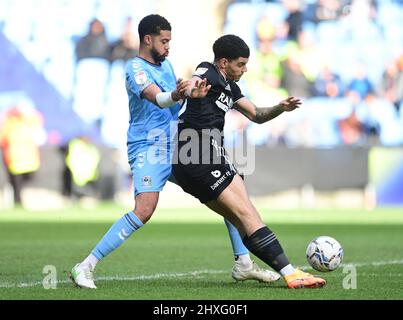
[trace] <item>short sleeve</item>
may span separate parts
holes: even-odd
[[[218,79],[218,77],[217,72],[215,68],[211,63],[207,62],[201,62],[197,67],[192,76],[195,76],[200,78],[203,79],[207,78],[207,80],[209,84],[213,84],[217,83]]]
[[[244,97],[244,96],[241,91],[241,90],[238,85],[234,82],[231,82],[230,87],[231,87],[231,91],[233,95],[233,99],[234,103],[240,99]]]

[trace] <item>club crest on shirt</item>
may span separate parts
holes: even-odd
[[[141,180],[142,186],[145,187],[151,187],[152,185],[152,181],[151,176],[143,176]]]
[[[140,71],[136,73],[135,73],[134,77],[135,81],[138,85],[142,85],[146,83],[148,79],[146,73],[144,71]]]

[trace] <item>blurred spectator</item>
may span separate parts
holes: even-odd
[[[398,60],[393,60],[388,62],[382,77],[382,81],[380,86],[381,92],[380,92],[383,97],[395,105],[396,110],[399,110],[400,104],[403,100],[403,63],[399,66]]]
[[[338,121],[338,126],[340,134],[340,138],[343,144],[350,145],[355,145],[363,143],[364,139],[364,126],[358,118],[354,108],[350,115]]]
[[[403,72],[403,53],[401,53],[397,60],[397,64],[400,71],[401,72]]]
[[[293,40],[297,40],[298,36],[302,29],[303,21],[302,2],[299,0],[283,0],[283,4],[287,10],[288,11],[288,15],[286,19],[286,22],[288,26],[288,39]]]
[[[275,35],[275,28],[272,23],[268,16],[264,15],[258,20],[256,27],[256,36],[258,41],[269,40],[267,41],[272,41]],[[259,50],[259,45],[258,48]]]
[[[14,194],[14,203],[17,205],[22,205],[22,200],[21,196],[22,190],[26,182],[32,178],[32,174],[40,169],[40,152],[39,147],[45,140],[45,133],[43,127],[43,120],[42,116],[37,110],[25,105],[18,105],[11,108],[6,112],[5,116],[0,125],[0,145],[2,149],[3,159]]]
[[[382,104],[378,104],[376,97],[373,92],[369,92],[365,99],[361,102],[356,105],[356,113],[357,117],[362,124],[363,130],[365,135],[369,138],[374,137],[379,138],[380,130],[380,122],[379,113],[383,108]]]
[[[316,79],[313,85],[313,94],[314,96],[334,98],[338,97],[342,97],[344,95],[344,91],[343,84],[339,76],[330,70],[330,69],[327,65],[321,69],[319,76]]]
[[[103,23],[99,19],[95,19],[90,22],[89,32],[79,40],[76,46],[76,58],[77,62],[75,70],[75,75],[73,91],[73,109],[77,114],[86,124],[99,126],[102,121],[102,114],[105,103],[110,67],[110,45],[107,39]]]
[[[289,95],[292,96],[302,97],[306,98],[311,96],[311,83],[305,76],[302,71],[301,66],[297,58],[296,54],[291,54],[288,58],[283,65],[283,76],[281,86],[286,89]]]
[[[289,27],[287,23],[285,22],[281,22],[283,23],[280,23],[275,26],[273,44],[272,43],[274,52],[278,55],[278,56],[281,60],[285,60],[289,55],[290,53],[294,51],[298,48],[298,44],[294,40],[290,40],[288,39]]]
[[[315,36],[313,31],[307,29],[299,33],[298,38],[297,46],[295,52],[296,58],[303,74],[312,83],[318,75],[321,68],[325,63],[326,58],[323,54],[319,49],[315,41]]]
[[[120,37],[116,42],[111,44],[111,54],[110,58],[111,62],[116,60],[120,60],[127,61],[132,58],[135,57],[138,52],[138,37],[133,28],[133,21],[131,17],[127,17],[123,32]]]
[[[358,46],[362,44],[380,42],[382,36],[381,29],[376,18],[377,18],[377,7],[374,1],[364,0],[357,1],[355,0],[351,4],[343,17],[340,27],[340,31],[348,35],[352,41],[351,46],[356,45]]]
[[[349,84],[347,88],[347,90],[351,93],[357,94],[357,95],[361,100],[365,98],[369,93],[374,91],[373,85],[370,81],[368,77],[367,73],[363,65],[357,65],[357,67],[356,72],[354,77]]]
[[[366,97],[356,108],[357,112],[357,116],[362,123],[363,123],[364,131],[370,143],[380,143],[385,146],[397,146],[403,144],[403,128],[399,120],[398,114],[393,104],[389,101],[383,98],[378,97],[371,91]],[[376,140],[372,139],[374,136]]]
[[[76,53],[76,61],[87,58],[96,58],[109,59],[110,53],[110,46],[105,33],[105,29],[103,24],[99,19],[95,19],[90,22],[89,30],[87,34],[78,40],[75,51]]]
[[[68,144],[66,145],[62,145],[58,148],[62,156],[63,162],[63,166],[61,180],[62,183],[61,190],[62,195],[67,197],[71,197],[73,193],[73,187],[72,174],[68,166],[67,165],[66,160],[69,149],[69,145]]]
[[[259,39],[258,49],[255,60],[251,66],[250,71],[251,74],[254,74],[255,78],[263,82],[270,87],[277,87],[282,77],[283,72],[280,59],[274,51],[272,46],[273,44],[271,39],[263,38],[265,39]]]
[[[349,7],[349,12],[351,15],[353,20],[363,22],[365,22],[365,20],[369,20],[375,22],[377,18],[378,10],[378,5],[377,0],[354,0]]]
[[[313,22],[318,23],[325,21],[332,21],[338,19],[338,18],[342,13],[343,8],[347,1],[335,0],[318,0],[314,5],[312,11],[313,9]]]
[[[273,105],[287,97],[287,92],[280,86],[283,75],[283,71],[281,57],[278,53],[274,51],[273,42],[276,35],[276,30],[267,17],[263,16],[259,21],[256,29],[256,33],[258,42],[255,60],[251,58],[245,78],[250,97],[254,100],[257,105]],[[232,140],[241,134],[240,130],[247,130],[247,139],[250,144],[257,145],[264,145],[270,142],[274,125],[267,123],[259,125],[243,121],[240,121],[232,133]],[[273,144],[281,140],[282,131],[278,136],[273,138]],[[231,136],[229,131],[226,137]],[[287,47],[286,42],[283,47]]]
[[[69,143],[65,160],[66,168],[64,172],[63,194],[67,196],[74,196],[91,195],[92,185],[97,181],[99,173],[100,153],[96,146],[86,137],[79,137],[71,140]],[[65,172],[67,168],[69,172]]]
[[[245,82],[247,83],[249,93],[253,100],[258,104],[269,105],[272,101],[286,96],[286,92],[282,89],[280,87],[281,80],[283,73],[280,56],[273,51],[273,39],[275,35],[275,30],[269,19],[264,15],[259,21],[256,30],[258,45],[255,59],[251,59],[245,78]]]

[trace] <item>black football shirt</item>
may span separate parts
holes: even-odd
[[[211,85],[211,88],[205,97],[196,99],[188,98],[185,100],[179,113],[179,131],[186,128],[192,128],[197,130],[206,129],[217,129],[222,131],[224,127],[226,112],[233,107],[234,103],[243,97],[242,93],[239,87],[234,81],[225,79],[224,77],[212,63],[206,62],[202,62],[197,67],[193,75],[203,79],[207,78],[207,85]]]

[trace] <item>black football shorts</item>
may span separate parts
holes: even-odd
[[[177,184],[186,192],[199,199],[202,204],[217,199],[218,197],[232,181],[234,177],[238,172],[230,160],[226,151],[222,145],[222,140],[217,139],[207,134],[200,134],[196,143],[189,139],[185,141],[178,141],[172,168],[172,172]]]

